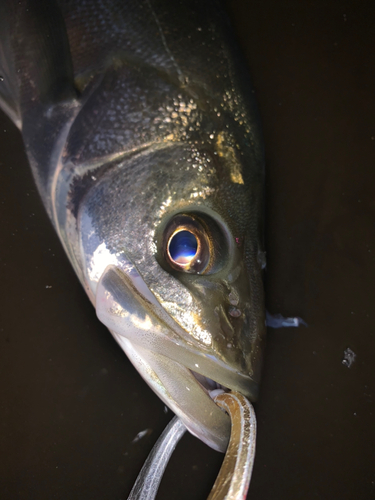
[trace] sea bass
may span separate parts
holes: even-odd
[[[237,390],[253,402],[258,395],[265,321],[262,269],[265,265],[262,238],[264,159],[258,116],[248,76],[222,8],[216,1],[118,0],[57,0],[19,1],[3,0],[0,4],[0,105],[21,131],[32,171],[44,204],[70,260],[97,313],[146,382],[196,436],[215,449],[225,451],[231,427],[228,416],[216,406],[209,394],[214,390]]]

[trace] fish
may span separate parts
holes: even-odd
[[[230,418],[213,402],[212,395],[220,391],[235,390],[254,402],[258,395],[266,327],[263,281],[265,255],[263,245],[264,156],[260,120],[248,71],[240,54],[223,6],[214,0],[169,2],[165,0],[119,1],[51,0],[14,2],[6,0],[0,4],[0,106],[20,130],[38,191],[72,266],[102,322],[108,328],[133,365],[162,401],[180,418],[189,431],[215,450],[225,451],[230,433]]]

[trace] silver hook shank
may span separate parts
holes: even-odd
[[[176,415],[169,423],[157,441],[146,460],[129,495],[128,500],[154,500],[167,464],[177,444],[187,429],[180,419]]]

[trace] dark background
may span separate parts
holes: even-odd
[[[266,234],[268,267],[266,279],[267,307],[273,313],[302,316],[310,327],[269,331],[260,400],[256,405],[258,424],[257,454],[249,496],[253,500],[341,499],[375,499],[374,319],[375,279],[375,153],[374,5],[372,1],[240,0],[229,2],[231,16],[252,73],[263,122],[267,161],[267,217]],[[0,116],[0,496],[1,500],[26,499],[118,500],[125,499],[150,449],[172,415],[144,383],[95,314],[72,269],[44,211],[30,173],[19,133],[4,115]],[[174,455],[161,486],[158,499],[205,499],[216,477],[222,457],[189,435],[184,437]],[[342,364],[344,350],[350,346],[357,358],[350,369]],[[131,443],[139,431],[146,429],[153,431],[137,443]]]

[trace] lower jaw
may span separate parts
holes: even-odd
[[[215,403],[209,393],[213,390],[223,390],[219,384],[201,375],[194,376],[193,371],[188,369],[183,365],[161,355],[145,350],[113,332],[112,332],[131,361],[148,384],[160,398],[184,423],[190,432],[215,450],[225,452],[230,434],[230,418]]]

